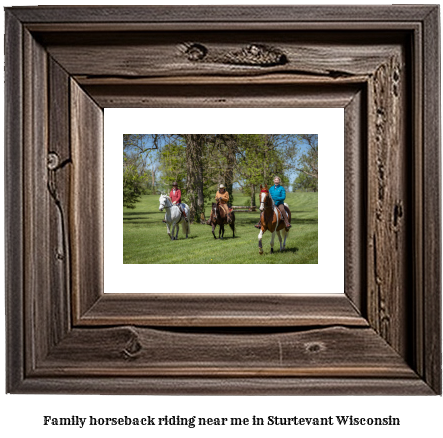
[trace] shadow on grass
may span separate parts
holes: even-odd
[[[318,225],[318,219],[296,219],[292,218],[291,221],[291,225]]]
[[[125,219],[123,224],[128,226],[133,225],[139,225],[150,226],[159,225],[155,222],[146,220],[143,221],[137,220],[138,218],[127,220],[129,219]]]
[[[149,219],[142,217],[133,217],[131,218],[124,218],[124,223],[131,224],[137,223],[141,223],[146,224],[155,223],[155,222]],[[140,222],[135,222],[138,221]]]
[[[292,218],[291,220],[291,224],[292,226],[297,225],[318,225],[318,220],[316,219],[302,219]],[[237,225],[244,226],[253,226],[258,223],[258,218],[252,219],[247,218],[249,219],[241,219],[237,221]]]
[[[143,216],[147,215],[158,214],[157,212],[139,212],[133,211],[135,212],[125,212],[123,213],[123,217],[127,216],[131,216],[138,215]]]
[[[225,237],[224,235],[223,239],[219,238],[217,232],[216,234],[216,240],[229,240],[241,238],[241,236],[233,236],[235,237],[231,236],[233,235],[227,236],[225,232]],[[211,237],[213,237],[212,235],[211,233]]]
[[[283,252],[291,252],[295,254],[296,253],[300,250],[299,249],[298,247],[293,247],[289,248],[287,246]]]
[[[179,241],[183,241],[190,240],[198,238],[198,236],[188,236],[188,238],[184,237],[186,236],[181,236],[179,235],[177,240]],[[168,237],[166,233],[166,235],[169,239],[169,235]],[[170,241],[173,242],[175,241]]]

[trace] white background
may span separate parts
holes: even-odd
[[[4,437],[17,436],[56,437],[95,437],[105,433],[108,438],[129,435],[133,437],[161,436],[206,437],[244,436],[267,437],[277,434],[281,437],[348,437],[373,438],[375,434],[380,437],[439,436],[442,432],[441,414],[443,410],[442,397],[257,397],[202,397],[180,396],[171,397],[129,396],[0,395],[0,432]],[[318,428],[308,427],[286,428],[264,427],[259,429],[231,428],[170,429],[126,428],[79,429],[75,427],[53,428],[43,427],[42,415],[61,416],[65,417],[73,415],[88,416],[118,416],[127,414],[135,416],[188,415],[235,417],[256,415],[263,417],[269,415],[292,416],[327,416],[331,415],[384,416],[391,415],[401,417],[401,427],[382,427]],[[0,328],[4,331],[4,300],[0,300]],[[0,394],[4,389],[4,360],[0,366]],[[3,5],[31,5],[29,1],[12,1]],[[0,356],[5,358],[3,334],[0,338]],[[242,4],[271,3],[258,0],[242,0]],[[303,0],[302,4],[325,4],[330,2]],[[4,264],[0,263],[1,283],[4,284]],[[388,4],[389,2],[365,0],[366,4]],[[356,0],[352,1],[340,0],[339,4],[357,4]],[[94,4],[113,4],[110,0],[98,1]],[[279,0],[279,4],[293,4],[298,3]],[[0,187],[3,191],[3,174],[0,174]],[[0,232],[0,244],[3,243],[4,234]],[[149,4],[147,3],[134,1],[130,4]],[[57,1],[51,3],[58,4],[63,2]],[[0,164],[0,173],[4,167]]]
[[[277,293],[344,293],[344,110],[340,108],[272,108],[178,108],[174,109],[105,109],[104,201],[105,249],[105,293],[127,292],[132,293],[172,293],[164,284],[171,271],[170,265],[123,265],[122,178],[121,148],[123,133],[200,133],[211,134],[220,132],[237,134],[241,133],[318,134],[319,138],[319,238],[319,263],[312,265],[287,265],[280,267],[265,265],[228,265],[232,283],[236,285],[235,292],[244,293],[267,293],[274,290],[276,284],[271,276],[262,276],[262,281],[251,288],[250,278],[258,278],[263,269],[284,269],[283,279],[291,278],[295,280],[286,283],[286,287]],[[188,279],[199,278],[200,284],[211,284],[211,293],[227,293],[223,284],[211,281],[220,270],[220,265],[174,265],[174,275],[180,279],[181,293],[193,293],[196,289]],[[267,231],[263,238],[264,253],[269,254],[271,234]],[[287,242],[297,242],[298,231],[296,225],[291,228]],[[258,258],[270,255],[258,256],[258,229],[257,238],[250,243],[251,251]],[[164,246],[173,247],[174,243],[170,240],[164,228]],[[277,235],[274,244],[275,251],[280,248]],[[213,240],[210,230],[207,226],[207,239]],[[288,203],[294,213],[298,205]],[[195,223],[191,228],[204,226]],[[149,252],[149,242],[146,242],[146,251]],[[180,230],[179,238],[185,238]]]

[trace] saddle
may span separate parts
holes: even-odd
[[[274,208],[277,212],[279,220],[284,221],[283,215],[281,211],[278,207],[274,205]],[[286,213],[289,219],[289,209],[285,204],[284,207]]]
[[[182,218],[187,219],[186,215],[185,214],[184,208],[180,205],[178,205],[181,216],[180,214],[180,222]]]

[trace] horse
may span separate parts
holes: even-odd
[[[224,225],[228,223],[226,215],[224,209],[220,207],[220,203],[219,202],[215,203],[212,203],[212,210],[211,214],[210,223],[212,226],[212,234],[216,240],[215,232],[214,232],[217,225],[219,225],[219,239],[223,240],[224,234]],[[234,212],[231,212],[231,221],[229,224],[233,232],[233,238],[235,238],[235,216]]]
[[[166,209],[166,222],[167,232],[171,240],[178,240],[179,223],[181,222],[182,226],[182,232],[186,234],[187,239],[190,232],[189,215],[189,208],[187,204],[182,204],[185,206],[185,210],[188,221],[185,220],[182,216],[179,206],[172,204],[170,197],[162,193],[159,200],[160,204],[159,207],[159,211],[163,211],[163,209]],[[174,235],[175,227],[176,228],[175,237]]]
[[[274,253],[274,243],[275,235],[277,232],[280,244],[280,252],[284,251],[286,244],[286,239],[290,230],[286,230],[284,220],[280,218],[280,212],[274,204],[270,195],[266,184],[264,188],[260,185],[261,192],[260,197],[261,225],[261,229],[258,236],[259,242],[259,254],[263,255],[262,238],[265,231],[268,230],[272,233],[271,242],[271,254]],[[291,213],[287,204],[285,203],[285,207],[287,207],[288,220],[291,221]],[[282,238],[280,234],[281,229],[283,232],[284,241],[282,246]]]

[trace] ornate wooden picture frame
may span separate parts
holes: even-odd
[[[284,394],[441,394],[440,209],[440,133],[439,6],[309,7],[200,7],[46,7],[6,8],[6,228],[7,392],[19,393]],[[187,107],[343,107],[345,116],[345,294],[307,295],[154,295],[103,294],[103,107]]]

